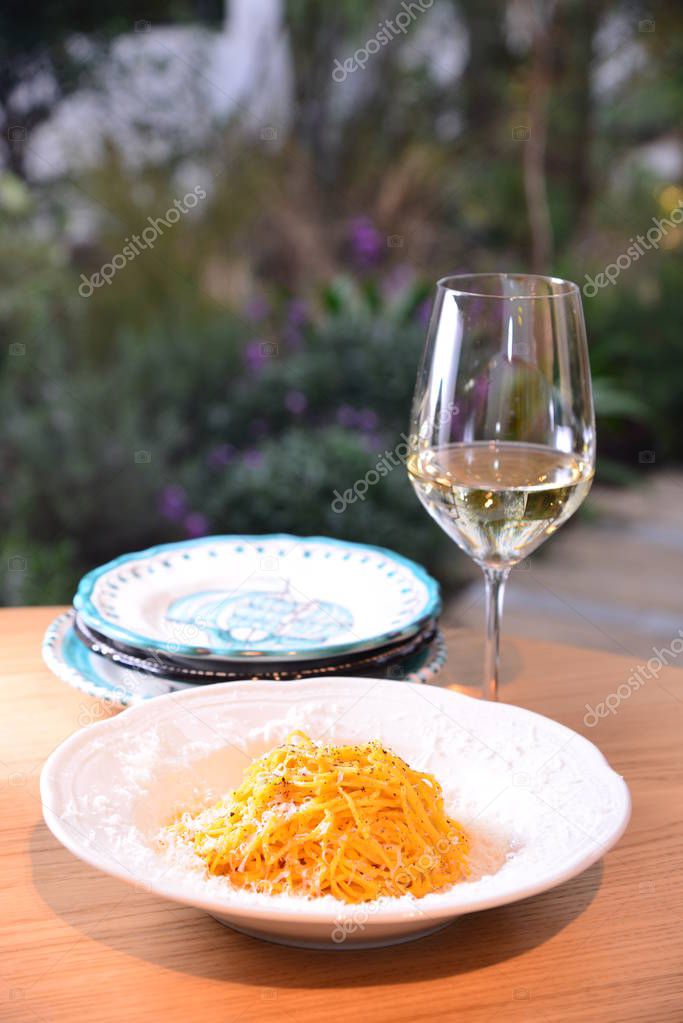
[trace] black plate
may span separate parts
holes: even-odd
[[[123,667],[178,681],[201,683],[244,680],[252,678],[295,679],[324,674],[342,674],[348,671],[352,673],[360,669],[373,670],[390,666],[420,653],[436,636],[436,622],[429,620],[427,627],[407,640],[387,645],[370,654],[363,652],[356,657],[330,658],[312,663],[309,659],[297,668],[291,660],[281,663],[250,661],[246,672],[244,662],[208,662],[201,662],[203,667],[188,667],[165,655],[137,650],[107,639],[80,620],[76,613],[73,626],[77,636],[91,651]]]

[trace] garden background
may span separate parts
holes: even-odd
[[[375,482],[372,471],[383,453],[400,451],[434,280],[452,271],[550,271],[583,285],[598,417],[598,479],[606,487],[643,488],[661,467],[672,469],[683,459],[683,228],[676,217],[683,200],[683,8],[677,2],[611,0],[421,0],[369,3],[358,0],[246,0],[149,3],[51,3],[6,7],[0,15],[0,151],[0,387],[3,411],[0,594],[5,604],[68,602],[83,571],[124,551],[210,532],[325,534],[387,545],[420,560],[452,591],[471,569],[418,505],[401,465]],[[343,510],[333,502],[361,480],[374,481]],[[590,499],[581,516],[601,514]]]

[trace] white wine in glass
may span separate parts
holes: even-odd
[[[446,533],[484,569],[487,594],[487,633],[484,696],[497,699],[500,622],[504,585],[511,568],[534,550],[575,512],[589,492],[595,468],[595,429],[585,330],[578,286],[555,278],[500,274],[449,277],[439,282],[415,395],[407,466],[409,477],[421,502]]]

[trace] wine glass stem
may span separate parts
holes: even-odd
[[[509,568],[498,569],[483,567],[486,589],[486,632],[483,689],[483,698],[493,701],[498,699],[500,629],[502,614],[505,586],[510,570]]]

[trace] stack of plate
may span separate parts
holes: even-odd
[[[325,675],[362,675],[429,682],[442,667],[446,653],[436,625],[440,607],[438,585],[419,565],[386,549],[320,537],[302,538],[282,534],[267,536],[220,536],[160,546],[123,556],[87,574],[80,583],[72,609],[52,623],[46,634],[43,650],[47,665],[61,678],[91,694],[124,705],[177,689],[219,682],[257,678],[285,680]]]

